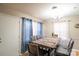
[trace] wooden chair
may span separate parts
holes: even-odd
[[[30,43],[28,49],[30,57],[31,56],[38,56],[39,54],[38,45],[33,43]]]

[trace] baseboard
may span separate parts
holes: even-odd
[[[79,51],[78,49],[71,49],[74,51]]]

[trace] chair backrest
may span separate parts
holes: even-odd
[[[70,54],[69,54],[70,56],[74,43],[74,42],[75,41],[71,40],[69,46],[69,50]]]
[[[33,41],[37,40],[37,37],[36,36],[32,36],[32,41]]]
[[[58,37],[58,34],[55,34],[51,37]]]
[[[69,45],[71,39],[63,40],[62,38],[59,42],[59,46],[63,47],[63,48],[67,49]]]
[[[35,37],[37,37],[37,39],[41,39],[43,37],[39,35]]]
[[[36,56],[40,53],[37,52],[39,52],[38,47],[39,46],[33,43],[30,43],[29,46],[29,50],[28,48],[29,54],[31,54],[32,56]]]
[[[73,48],[74,42],[75,41],[72,41],[70,49],[71,48]]]
[[[57,52],[59,52],[59,50],[61,54],[66,55],[68,55],[68,57],[71,53],[74,42],[72,39],[67,39],[69,40],[63,40],[65,41],[61,40],[60,43],[60,44],[58,48],[57,47]],[[65,53],[64,54],[64,52],[65,52]],[[68,54],[66,54],[66,53],[67,53]]]

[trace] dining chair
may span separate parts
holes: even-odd
[[[72,39],[68,39],[70,40],[61,40],[59,46],[56,48],[55,53],[54,55],[57,56],[70,56],[73,46],[74,42]]]
[[[37,37],[36,36],[32,36],[32,41],[33,41],[37,40]]]
[[[50,56],[50,48],[44,47],[46,46],[39,45],[39,55],[42,56]]]
[[[40,35],[35,36],[37,37],[37,40],[42,38],[42,36]]]
[[[33,43],[30,43],[28,49],[30,57],[31,56],[38,56],[39,54],[38,45]]]
[[[71,55],[72,50],[74,43],[73,39],[72,41],[71,39],[69,46],[69,50],[67,50],[71,53],[68,54]]]

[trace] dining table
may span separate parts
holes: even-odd
[[[59,43],[59,38],[43,38],[39,39],[31,42],[37,44],[39,46],[41,46],[47,48],[56,49]]]
[[[41,38],[43,39],[39,39],[31,42],[33,43],[44,46],[50,48],[56,48],[56,47],[59,43],[59,38]]]

